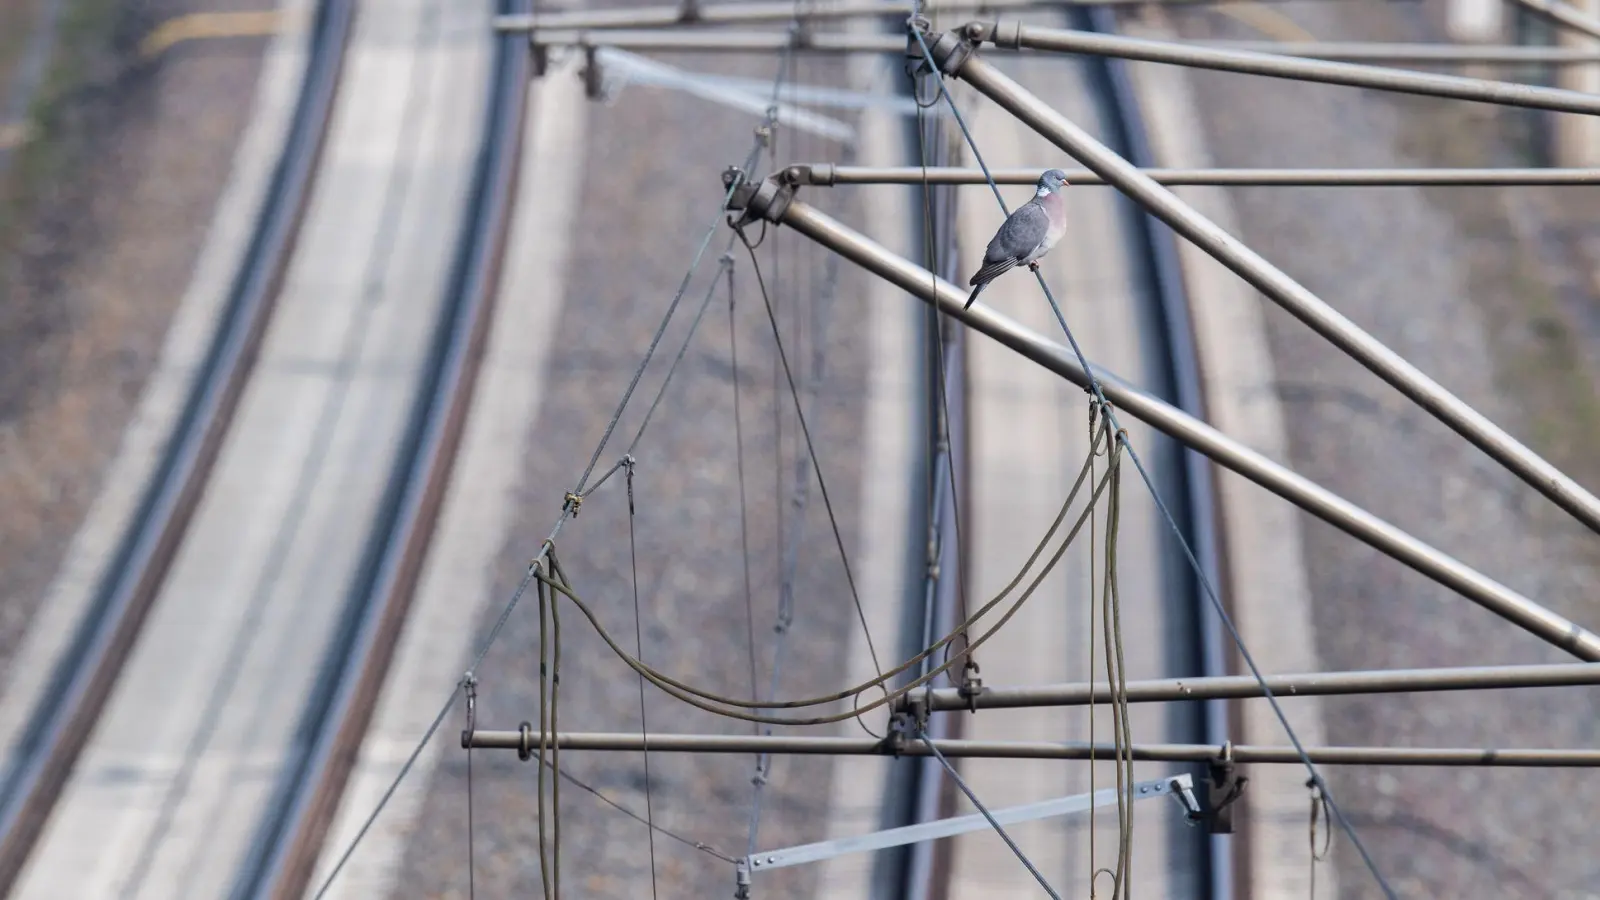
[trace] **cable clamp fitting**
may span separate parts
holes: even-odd
[[[1207,792],[1207,809],[1190,820],[1205,821],[1209,834],[1230,834],[1234,833],[1233,820],[1233,806],[1239,799],[1249,777],[1238,774],[1232,752],[1232,744],[1230,740],[1223,744],[1219,756],[1208,763]]]
[[[531,722],[523,721],[519,726],[519,737],[517,749],[519,760],[526,762],[532,758],[535,747]]]
[[[469,670],[463,677],[462,683],[466,701],[466,726],[461,735],[461,746],[466,749],[471,749],[473,736],[475,735],[476,714],[477,680],[474,673]]]
[[[963,679],[957,689],[958,695],[967,701],[968,712],[977,713],[976,699],[985,691],[983,681],[979,675],[980,670],[977,664],[969,657],[963,669]]]

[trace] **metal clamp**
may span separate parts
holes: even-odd
[[[582,46],[585,63],[582,73],[587,98],[591,100],[600,100],[604,98],[604,71],[597,58],[597,47],[587,43]]]
[[[1249,777],[1238,774],[1232,752],[1232,745],[1230,740],[1224,744],[1218,757],[1208,763],[1207,792],[1207,809],[1196,817],[1206,823],[1208,832],[1212,834],[1230,834],[1234,832],[1233,807],[1240,797]]]
[[[982,695],[985,690],[983,681],[978,674],[981,670],[975,661],[969,656],[963,670],[963,679],[957,690],[958,696],[966,700],[969,712],[976,713],[977,709],[976,702],[978,697]]]
[[[889,753],[897,757],[905,752],[911,740],[924,733],[927,725],[929,710],[927,693],[903,696],[903,707],[891,716],[888,734],[884,740],[883,747]]]
[[[461,733],[461,746],[466,749],[472,749],[472,739],[475,734],[476,714],[476,691],[477,681],[473,672],[468,670],[464,676],[462,682],[466,700],[466,727]]]
[[[745,181],[733,189],[727,207],[728,211],[742,211],[742,216],[733,224],[736,229],[760,219],[778,224],[795,194],[795,185],[787,183],[780,173],[755,184]],[[732,188],[736,181],[744,178],[744,173],[738,167],[730,166],[724,172],[722,177],[725,189]]]
[[[519,738],[517,750],[519,759],[524,762],[528,761],[533,757],[534,748],[533,733],[531,723],[524,720],[519,726]]]

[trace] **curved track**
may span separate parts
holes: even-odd
[[[459,443],[493,311],[493,299],[515,186],[528,73],[528,54],[519,36],[508,33],[497,38],[488,106],[463,222],[423,378],[360,564],[302,720],[297,758],[284,768],[232,895],[239,898],[300,897],[305,891],[377,701],[414,590]],[[520,13],[526,2],[500,0],[498,13]]]
[[[11,890],[128,657],[191,520],[254,363],[315,178],[355,8],[354,0],[319,0],[310,35],[308,65],[284,149],[273,173],[270,189],[220,321],[173,435],[131,524],[120,543],[85,618],[60,659],[0,781],[0,895]]]
[[[1172,233],[1154,218],[1121,199],[1124,240],[1142,281],[1133,299],[1150,370],[1147,390],[1203,419],[1204,401],[1188,303]],[[1171,674],[1226,675],[1226,656],[1219,622],[1181,547],[1166,532],[1163,536],[1163,612],[1175,625],[1164,632],[1191,638],[1169,641],[1162,651]],[[1165,440],[1139,448],[1168,494],[1165,498],[1210,583],[1220,586],[1219,533],[1210,466],[1203,458]],[[1155,165],[1125,61],[1093,56],[1086,65],[1108,144],[1139,166]],[[892,896],[918,900],[949,897],[952,841],[914,845],[880,863],[878,884],[893,884]],[[952,476],[945,453],[953,454],[958,496],[966,497],[968,479],[965,341],[946,340],[944,363],[950,433],[949,447],[930,448],[929,460],[946,488]],[[1178,826],[1168,839],[1191,846],[1176,853],[1201,861],[1192,881],[1171,884],[1176,896],[1223,900],[1233,897],[1234,850],[1230,839],[1209,837],[1200,829]],[[903,825],[956,814],[954,798],[937,760],[906,760],[891,793],[908,799],[888,814],[891,825]],[[1221,701],[1198,708],[1176,707],[1167,714],[1178,740],[1219,744],[1228,736],[1228,707]],[[939,558],[941,571],[967,573],[966,559],[956,560],[956,509],[939,493],[918,512],[924,528],[932,516],[942,548]],[[954,262],[953,192],[946,187],[932,208],[934,237],[946,279],[964,284],[965,275]],[[924,329],[930,362],[920,383],[931,417],[938,417],[939,364],[931,327]],[[1072,27],[1103,32],[1115,31],[1115,13],[1101,6],[1070,11]],[[932,621],[946,628],[957,619],[955,590],[930,591]],[[922,246],[925,223],[918,207],[917,244]],[[972,534],[963,510],[962,534]],[[1144,491],[1136,478],[1125,489]],[[911,612],[919,623],[925,616],[920,607]],[[957,721],[946,723],[945,730],[962,728]],[[1205,776],[1197,767],[1196,782]]]

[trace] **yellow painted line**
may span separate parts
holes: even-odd
[[[1317,38],[1278,10],[1253,2],[1219,4],[1211,8],[1215,11],[1255,29],[1271,39],[1283,42],[1316,42]]]
[[[262,11],[214,12],[187,14],[167,20],[151,31],[140,43],[139,52],[142,58],[149,59],[163,53],[176,44],[190,40],[241,37],[271,36],[293,24],[301,16],[288,14],[278,10]]]

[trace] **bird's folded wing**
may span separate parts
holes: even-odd
[[[977,285],[989,281],[1014,267],[1018,264],[1018,259],[1014,257],[1007,257],[999,260],[987,261],[984,264],[972,278],[969,285]]]
[[[1020,260],[1036,248],[1046,237],[1049,231],[1050,223],[1048,213],[1038,204],[1030,201],[1010,215],[988,246],[985,258],[986,265],[1004,258]]]

